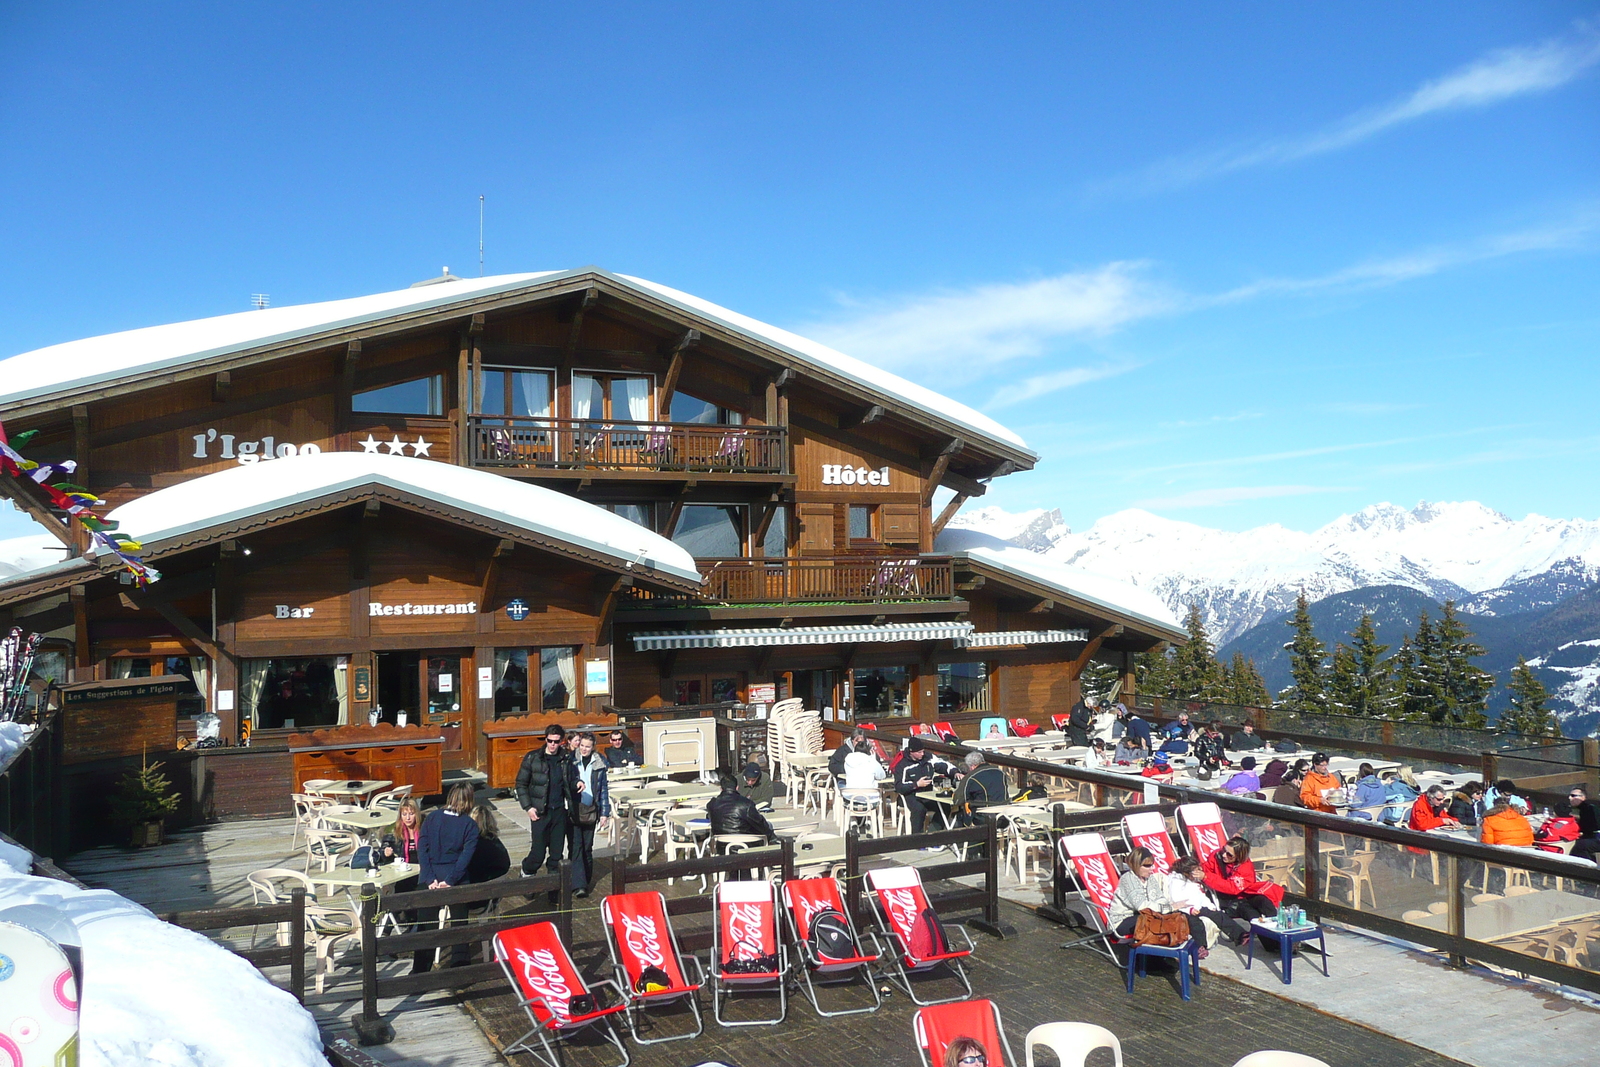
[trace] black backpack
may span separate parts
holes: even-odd
[[[814,957],[819,960],[845,960],[855,956],[855,944],[845,917],[837,909],[826,908],[816,913],[812,920],[807,940]]]

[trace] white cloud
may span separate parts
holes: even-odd
[[[1159,162],[1132,184],[1136,190],[1179,186],[1253,167],[1277,165],[1350,147],[1392,128],[1439,113],[1485,107],[1511,98],[1553,90],[1575,79],[1600,62],[1600,32],[1582,23],[1573,34],[1532,45],[1495,50],[1385,105],[1354,113],[1322,130],[1306,135],[1267,141],[1254,145]],[[1102,191],[1128,190],[1128,181],[1108,184]]]
[[[1132,364],[1120,366],[1076,367],[1028,377],[1020,382],[1001,386],[984,406],[987,411],[1012,406],[1050,393],[1118,375],[1132,369]]]
[[[1140,264],[1117,261],[1091,270],[1071,272],[1039,279],[945,290],[862,306],[852,315],[799,328],[798,332],[890,370],[915,373],[922,382],[951,384],[969,381],[1005,362],[1045,355],[1060,341],[1101,336],[1135,321],[1167,311],[1177,302],[1164,288],[1145,279]]]
[[[1349,487],[1325,487],[1301,485],[1281,485],[1277,486],[1240,486],[1193,490],[1173,497],[1152,498],[1134,502],[1133,507],[1176,509],[1226,506],[1242,502],[1273,498],[1331,492],[1344,491]]]

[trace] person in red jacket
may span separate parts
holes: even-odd
[[[1408,823],[1410,829],[1418,831],[1428,831],[1442,826],[1460,825],[1459,821],[1445,813],[1447,802],[1444,789],[1438,785],[1434,785],[1413,804]]]
[[[1566,800],[1560,800],[1554,806],[1552,816],[1546,820],[1535,834],[1535,847],[1545,851],[1559,853],[1565,852],[1558,843],[1578,840],[1581,835],[1577,819],[1573,816],[1571,804]]]
[[[1284,887],[1258,878],[1250,858],[1250,844],[1242,835],[1235,835],[1202,862],[1205,884],[1215,893],[1224,913],[1239,920],[1247,928],[1251,920],[1275,915],[1284,895]],[[1236,943],[1242,943],[1246,934],[1236,939]]]

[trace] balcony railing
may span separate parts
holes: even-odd
[[[708,425],[695,423],[657,423],[472,415],[468,417],[470,464],[479,467],[757,473],[778,474],[784,471],[787,432],[781,427]]]
[[[949,558],[924,557],[904,559],[848,557],[844,558],[801,558],[701,560],[700,564],[703,580],[702,601],[741,605],[764,604],[881,603],[948,600],[954,597],[953,568]],[[694,602],[680,596],[649,596],[641,590],[634,595],[639,606],[667,606]]]

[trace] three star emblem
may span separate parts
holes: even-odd
[[[414,443],[402,441],[397,434],[389,441],[379,441],[369,433],[366,439],[359,442],[364,453],[379,454],[379,449],[384,448],[392,455],[405,455],[405,449],[410,448],[415,457],[431,457],[430,452],[431,444],[420,436]]]

